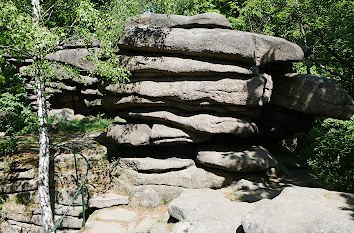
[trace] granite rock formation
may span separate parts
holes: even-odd
[[[149,14],[131,18],[126,21],[121,38],[117,38],[117,51],[122,65],[132,73],[131,82],[124,84],[101,83],[99,78],[87,76],[95,66],[84,57],[90,52],[99,53],[99,44],[94,44],[88,48],[78,41],[63,44],[55,54],[48,55],[47,59],[76,67],[80,74],[76,75],[57,70],[63,77],[61,82],[48,83],[48,103],[52,109],[70,108],[74,110],[53,110],[52,114],[70,120],[101,112],[111,116],[123,118],[125,122],[115,122],[97,140],[108,148],[107,156],[114,161],[109,168],[109,186],[116,186],[140,200],[141,206],[152,207],[159,205],[166,200],[174,199],[185,191],[179,200],[171,203],[170,214],[181,222],[175,225],[173,232],[195,232],[204,227],[208,233],[217,223],[222,231],[222,221],[226,221],[226,232],[242,232],[235,229],[242,223],[246,232],[256,231],[257,224],[272,225],[254,213],[242,218],[247,212],[257,208],[253,203],[235,203],[225,198],[220,192],[203,189],[220,189],[228,186],[241,188],[233,194],[242,201],[255,202],[265,198],[275,198],[285,186],[273,188],[266,185],[254,187],[249,183],[241,184],[239,180],[243,178],[260,179],[280,173],[287,174],[282,161],[284,157],[273,154],[268,142],[275,142],[298,132],[306,132],[316,116],[326,116],[346,120],[354,113],[354,100],[332,80],[311,75],[293,74],[292,62],[304,60],[305,54],[300,46],[280,38],[233,30],[225,17],[214,13],[192,16],[172,16]],[[16,191],[9,186],[2,186],[2,192],[6,193],[34,191],[37,187],[31,171],[27,169],[17,175],[28,180],[16,179]],[[197,198],[196,205],[213,204],[202,198],[205,194],[216,200],[216,211],[222,212],[230,206],[235,206],[226,213],[236,216],[226,219],[223,215],[209,221],[210,214],[208,210],[191,207],[189,198]],[[70,196],[63,187],[58,198],[58,204],[65,206]],[[36,98],[33,83],[28,82],[26,86],[35,105]],[[99,183],[101,173],[100,164],[91,163],[98,170],[91,181]],[[33,220],[16,219],[13,214],[5,217],[13,221],[38,223]],[[137,216],[132,212],[114,208],[108,212],[124,213],[130,216]],[[58,182],[73,182],[72,176],[61,175]],[[93,230],[101,229],[99,223],[92,217],[90,223]],[[110,221],[102,210],[91,215]],[[317,186],[313,183],[298,183],[292,180],[290,185]],[[21,69],[25,69],[32,60],[25,60]],[[265,202],[264,206],[259,208],[266,213],[269,208]],[[134,229],[120,224],[119,229]],[[66,228],[77,229],[77,225],[71,225]],[[72,165],[59,162],[63,167]],[[290,195],[288,190],[283,196]],[[111,221],[122,221],[118,218]],[[201,189],[196,191],[188,189]]]

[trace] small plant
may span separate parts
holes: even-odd
[[[28,206],[32,204],[31,197],[30,199],[30,194],[28,193],[20,193],[22,194],[17,194],[14,199],[15,203],[18,204]]]
[[[7,137],[5,137],[1,139],[0,140],[0,155],[12,155],[18,153],[18,145],[19,139],[15,137],[11,136]]]
[[[156,218],[156,223],[167,223],[167,220],[163,219],[159,219],[161,218],[157,219]]]
[[[5,202],[6,202],[7,196],[3,194],[1,194],[0,197],[0,211],[1,211]]]
[[[163,196],[162,200],[163,198],[163,203],[164,205],[168,205],[172,200],[169,196]]]

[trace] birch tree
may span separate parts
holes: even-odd
[[[39,67],[36,67],[35,72],[35,79],[37,94],[38,114],[37,112],[39,127],[39,155],[38,178],[38,187],[39,203],[41,211],[42,223],[43,228],[45,232],[49,232],[54,226],[53,219],[53,215],[50,203],[49,174],[49,168],[50,164],[49,157],[50,157],[49,150],[49,141],[47,124],[46,113],[45,85],[45,81],[46,80],[42,79],[41,70]],[[40,5],[39,0],[32,0],[33,14],[33,18],[34,24],[38,24],[40,20]],[[36,63],[39,58],[34,56],[35,65],[37,65]]]

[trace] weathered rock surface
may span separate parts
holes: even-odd
[[[112,84],[105,87],[105,91],[113,95],[128,94],[143,96],[157,98],[164,98],[176,100],[180,102],[184,102],[202,100],[208,100],[218,104],[248,106],[261,106],[265,103],[269,102],[273,87],[271,77],[265,74],[261,74],[250,79],[243,79],[227,78],[211,81],[179,81],[167,82],[143,81],[125,84],[123,90],[120,84]]]
[[[209,135],[197,134],[193,132],[187,130],[183,130],[166,126],[161,124],[154,124],[152,127],[151,139],[152,143],[156,145],[173,142],[175,143],[182,142],[188,142],[199,143],[207,141],[208,141],[212,138]]]
[[[206,189],[201,189],[197,190],[186,190],[176,199],[171,202],[168,208],[170,215],[180,221],[183,225],[175,225],[173,232],[198,232],[202,233],[206,232],[211,233],[235,233],[240,227],[241,221],[241,217],[254,208],[253,203],[234,202],[226,198],[224,193],[222,191],[218,191]]]
[[[163,209],[157,209],[153,210],[149,213],[148,211],[142,211],[130,209],[126,209],[118,207],[114,207],[110,208],[107,208],[95,211],[94,213],[90,215],[85,228],[81,229],[80,233],[94,233],[123,232],[135,233],[140,232],[148,232],[150,228],[160,220],[166,221],[164,214]]]
[[[281,38],[266,36],[245,32],[222,29],[206,29],[200,28],[192,29],[170,28],[162,28],[142,26],[126,27],[118,44],[119,48],[153,52],[162,52],[189,55],[218,58],[250,63],[259,66],[272,62],[289,61],[299,61],[304,59],[304,53],[301,47]]]
[[[335,81],[331,79],[312,75],[296,74],[288,74],[274,79],[275,84],[273,94],[271,98],[271,103],[290,109],[309,114],[326,116],[341,119],[349,119],[354,111],[354,101],[351,96],[340,87],[338,85]]]
[[[52,54],[47,55],[45,58],[49,60],[54,61],[65,63],[87,71],[92,72],[94,71],[94,67],[92,62],[86,59],[85,58],[91,53],[98,53],[99,49],[97,48],[92,48],[88,49],[82,48],[77,48],[75,49],[68,49],[60,50]]]
[[[129,56],[121,55],[120,59],[122,63],[126,68],[132,72],[134,77],[140,77],[145,78],[150,76],[153,77],[158,75],[158,74],[166,76],[167,75],[175,75],[182,76],[191,75],[204,75],[202,76],[211,75],[225,75],[230,76],[232,75],[243,76],[255,75],[256,71],[250,68],[246,68],[241,66],[233,65],[221,64],[210,62],[196,60],[192,59],[184,58],[161,56],[154,57],[142,56]]]
[[[123,205],[128,205],[129,203],[129,196],[125,196],[119,195],[115,193],[109,192],[105,192],[107,193],[99,194],[94,194],[92,198],[90,198],[89,208],[97,208],[99,209],[106,208],[114,206]]]
[[[148,190],[154,190],[154,194],[155,193],[158,195],[159,199],[163,201],[163,202],[167,202],[172,200],[178,197],[185,189],[185,188],[173,186],[165,185],[141,185],[137,186],[132,186],[128,188],[129,192],[133,193],[133,195],[139,197],[144,196],[144,194],[142,194]]]
[[[156,27],[182,28],[224,28],[231,29],[231,25],[229,21],[222,15],[216,13],[208,12],[210,13],[205,13],[192,16],[173,15],[159,14],[143,14],[139,16],[132,17],[126,20],[123,27],[136,26],[143,26],[141,25]]]
[[[218,146],[212,146],[202,147],[198,149],[197,156],[197,161],[205,166],[217,168],[228,171],[237,172],[255,172],[265,170],[269,168],[277,166],[277,162],[275,158],[271,155],[269,151],[264,148],[260,146],[242,147],[239,148],[235,147],[234,148]]]
[[[107,132],[107,137],[111,139],[115,142],[121,144],[126,144],[135,146],[140,145],[145,145],[149,144],[150,141],[151,129],[148,125],[144,124],[112,124],[108,127]]]
[[[212,138],[208,135],[200,134],[186,130],[183,130],[166,126],[161,124],[153,124],[152,128],[146,124],[116,124],[116,123],[109,126],[107,130],[107,137],[116,144],[123,145],[139,146],[144,145],[158,145],[176,143],[198,143],[207,141]]]
[[[249,120],[245,118],[226,117],[222,117],[206,114],[200,114],[188,116],[180,116],[170,112],[164,111],[158,111],[154,112],[142,113],[133,112],[129,112],[128,115],[129,117],[142,119],[149,120],[157,120],[161,122],[167,122],[186,129],[195,131],[199,133],[214,134],[218,134],[225,133],[237,135],[243,137],[247,137],[254,136],[258,134],[258,130],[256,124]]]
[[[120,158],[118,162],[119,166],[123,168],[126,168],[142,172],[152,172],[159,173],[168,171],[173,170],[182,169],[195,165],[194,161],[191,159],[172,158],[162,159],[156,159],[147,157],[145,158]]]
[[[298,187],[290,187],[284,189],[280,195],[271,200],[264,200],[260,202],[255,209],[242,218],[242,225],[245,233],[261,233],[265,232],[280,233],[286,232],[291,233],[299,232],[306,233],[349,233],[353,231],[354,227],[354,223],[352,215],[354,204],[354,198],[353,194],[349,194],[329,191],[321,189]]]
[[[195,166],[191,166],[183,170],[167,172],[165,173],[149,174],[139,173],[130,169],[124,170],[122,175],[121,175],[120,179],[126,179],[131,182],[135,185],[165,185],[196,189],[201,188],[219,188],[223,187],[226,180],[225,178],[204,170]]]
[[[221,113],[231,113],[239,115],[247,116],[257,120],[260,116],[260,108],[256,106],[254,107],[250,107],[230,105],[226,105],[216,104],[212,101],[204,100],[191,101],[183,103],[166,98],[144,97],[136,95],[122,96],[115,96],[110,94],[106,94],[102,99],[102,105],[107,112],[112,113],[116,113],[118,114],[122,111],[128,109],[144,108],[146,109],[156,107],[162,108],[166,108],[166,107],[184,111],[195,112],[201,112],[203,111]]]

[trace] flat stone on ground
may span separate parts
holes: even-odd
[[[92,198],[91,197],[89,203],[90,201],[89,207],[92,208],[96,208],[100,209],[114,206],[123,205],[128,205],[129,203],[129,196],[122,196],[115,193],[109,192],[107,192],[103,194],[94,194]]]
[[[254,203],[234,202],[226,198],[224,193],[221,191],[206,189],[199,189],[195,190],[186,190],[176,199],[171,202],[168,208],[170,215],[180,221],[180,227],[182,230],[178,231],[175,228],[173,232],[180,233],[184,232],[213,233],[235,233],[240,226],[241,222],[241,217],[254,208]]]
[[[263,233],[267,232],[278,233],[331,233],[352,233],[354,228],[353,214],[354,206],[354,195],[350,194],[330,191],[318,188],[294,187],[288,187],[283,190],[280,195],[271,200],[262,200],[253,211],[250,212],[242,218],[242,225],[245,233]]]

